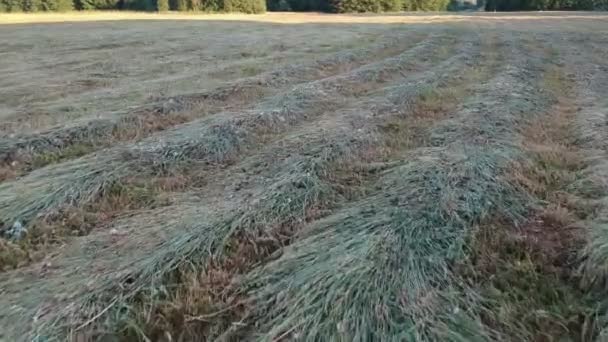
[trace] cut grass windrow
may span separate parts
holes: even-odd
[[[205,262],[197,259],[204,256],[216,255],[229,246],[224,245],[234,236],[265,237],[259,230],[293,222],[301,222],[316,209],[329,206],[341,195],[332,182],[328,182],[326,169],[337,160],[362,158],[357,151],[366,151],[365,146],[377,142],[374,134],[362,134],[360,138],[348,138],[362,121],[357,119],[367,116],[368,122],[362,127],[383,121],[382,115],[395,115],[396,111],[387,111],[387,99],[399,100],[393,106],[400,109],[415,102],[415,98],[428,93],[428,87],[458,78],[467,69],[462,66],[477,59],[471,55],[471,49],[476,50],[475,43],[461,45],[462,52],[443,62],[436,69],[423,72],[410,83],[389,87],[381,92],[373,92],[382,106],[372,106],[371,114],[361,109],[344,110],[336,113],[348,123],[337,122],[327,125],[328,131],[318,131],[311,122],[308,135],[287,137],[266,153],[266,157],[256,156],[234,166],[238,169],[245,169],[254,174],[276,174],[272,178],[254,177],[255,181],[237,173],[230,173],[237,179],[255,184],[249,186],[251,199],[244,195],[222,200],[224,187],[220,186],[219,202],[213,199],[215,191],[208,189],[204,192],[205,198],[195,199],[173,206],[146,212],[117,222],[113,227],[119,232],[127,232],[128,239],[119,239],[118,245],[110,243],[114,238],[106,232],[90,237],[90,241],[108,241],[110,250],[99,250],[101,254],[66,257],[63,261],[78,260],[80,264],[96,270],[99,279],[85,294],[76,287],[70,289],[64,288],[61,293],[71,293],[73,297],[64,299],[75,304],[64,310],[45,313],[30,332],[47,332],[64,327],[73,328],[99,319],[116,320],[116,316],[102,314],[109,312],[103,302],[112,307],[111,314],[121,313],[120,305],[131,296],[163,279],[168,272],[189,262]],[[63,279],[64,285],[66,279],[75,275],[67,264],[58,267],[69,273],[59,273],[51,276]],[[279,153],[283,148],[289,151],[302,149],[302,155],[290,151],[290,157],[278,162],[272,158],[286,153]],[[266,238],[255,241],[262,248],[264,240],[277,241],[277,236],[267,233]],[[20,307],[38,306],[39,300],[33,296],[30,303],[21,302]],[[260,160],[272,162],[264,172],[258,172]],[[76,246],[76,255],[87,249],[87,238],[83,238],[81,247]],[[102,270],[104,264],[113,264],[111,273]],[[118,284],[124,284],[118,295],[112,289]],[[52,291],[44,296],[55,297]],[[137,242],[137,248],[128,247]],[[333,121],[331,114],[326,119]],[[402,115],[409,115],[406,109]],[[374,120],[374,112],[379,115]],[[362,108],[371,106],[371,102]]]
[[[526,157],[516,143],[521,131],[533,116],[546,110],[550,99],[543,100],[537,87],[541,71],[542,59],[516,47],[513,57],[506,58],[507,68],[479,90],[479,95],[468,101],[452,119],[432,129],[432,147],[415,149],[401,164],[386,172],[376,185],[378,192],[363,200],[352,203],[328,217],[311,224],[280,256],[247,275],[242,282],[243,290],[251,297],[253,310],[245,328],[259,334],[261,339],[291,338],[307,340],[326,339],[359,341],[376,340],[447,341],[491,340],[496,333],[480,320],[484,310],[483,299],[453,271],[453,265],[466,259],[469,242],[479,224],[489,217],[498,217],[515,225],[523,221],[528,210],[536,204],[529,193],[506,177],[512,166],[526,162]],[[497,99],[486,106],[491,97]]]
[[[12,50],[24,48],[31,30],[18,26],[11,30],[20,40],[5,52],[18,64],[4,67],[11,76],[1,86],[8,91],[4,132],[14,133],[17,127],[43,127],[106,104],[113,108],[141,97],[150,89],[177,94],[184,89],[272,69],[265,61],[309,60],[209,90],[173,97],[157,96],[158,102],[44,131],[39,149],[35,142],[7,154],[0,176],[0,341],[325,341],[602,341],[608,339],[608,214],[607,113],[608,68],[601,16],[560,15],[421,17],[425,23],[389,25],[306,24],[283,27],[267,44],[267,29],[251,35],[251,23],[236,25],[249,32],[225,38],[224,25],[194,21],[170,23],[158,43],[151,47],[140,33],[147,23],[114,23],[111,30],[144,44],[145,56],[155,63],[125,64],[104,52],[116,52],[128,42],[99,46],[77,34],[70,40],[35,45],[54,51],[23,63]],[[33,70],[40,72],[41,87],[32,87],[31,104],[21,97]],[[184,46],[184,36],[198,31],[205,26],[205,39]],[[57,24],[47,28],[69,35],[71,25]],[[318,30],[327,28],[321,41],[303,43],[300,39],[320,36]],[[74,49],[90,48],[84,64]],[[34,137],[18,133],[15,146]],[[47,68],[53,60],[61,60],[55,71]],[[121,102],[113,102],[122,89],[127,90]],[[361,47],[333,55],[347,45]],[[166,54],[178,46],[185,54]],[[134,85],[132,76],[149,81]],[[325,15],[323,21],[347,17]],[[59,79],[70,84],[44,84]],[[91,23],[96,34],[106,31]]]
[[[592,208],[589,215],[585,219],[587,238],[586,245],[582,252],[582,263],[581,270],[584,288],[600,294],[600,298],[605,297],[608,280],[608,226],[608,164],[606,160],[608,149],[608,131],[605,126],[608,121],[608,103],[604,94],[608,88],[608,65],[603,59],[595,60],[590,60],[581,55],[579,51],[570,46],[566,51],[569,61],[578,65],[573,75],[577,86],[576,93],[579,100],[577,133],[579,138],[577,143],[587,149],[585,162],[586,167],[578,181],[572,184],[569,190],[586,200],[587,206]],[[597,341],[602,341],[608,338],[608,301],[602,299],[596,301],[598,312],[597,323],[600,327],[600,331]],[[571,41],[584,41],[586,49],[593,50],[597,48],[586,36],[569,37]],[[605,48],[601,45],[597,45],[602,53],[606,52]]]
[[[30,234],[33,246],[29,244],[28,250],[34,252],[29,259],[33,261],[40,258],[43,253],[35,248],[37,244],[50,240],[61,239],[61,234],[73,235],[74,229],[77,235],[85,234],[92,225],[101,224],[108,219],[119,214],[120,209],[114,210],[112,203],[122,204],[124,210],[132,210],[137,206],[123,204],[130,198],[129,191],[139,191],[135,194],[139,199],[142,195],[147,203],[143,205],[156,205],[156,203],[167,203],[167,200],[153,201],[149,198],[159,188],[163,190],[171,190],[171,178],[177,178],[178,186],[187,182],[186,178],[190,179],[189,183],[205,183],[204,171],[201,176],[199,168],[192,171],[185,171],[192,175],[184,178],[184,170],[179,171],[177,176],[162,177],[156,181],[154,177],[149,186],[137,182],[132,186],[128,183],[133,181],[126,180],[127,184],[111,185],[107,195],[103,197],[101,201],[102,206],[88,205],[83,212],[77,208],[69,208],[51,216],[41,222],[37,221]],[[395,107],[395,103],[401,105],[400,112],[408,112],[410,108],[409,98],[421,97],[431,106],[431,101],[438,101],[437,95],[433,96],[432,89],[444,81],[439,79],[438,72],[449,66],[455,73],[458,67],[453,65],[460,65],[467,56],[468,50],[476,48],[471,42],[462,45],[459,53],[440,63],[437,67],[438,71],[432,69],[426,72],[412,75],[409,83],[390,86],[371,92],[367,98],[354,104],[357,109],[361,111],[361,121],[367,121]],[[13,267],[18,264],[23,264],[23,258],[11,260],[5,268]],[[330,127],[335,127],[338,123],[329,118],[321,123]],[[338,117],[351,113],[352,109],[340,110]],[[457,96],[457,91],[453,90],[448,95],[453,97]],[[313,122],[314,129],[318,129],[320,122]],[[406,143],[408,139],[395,139],[402,143]],[[440,110],[435,103],[434,107],[427,110]],[[117,199],[115,189],[121,190]],[[80,222],[84,223],[82,227],[74,226]],[[366,134],[369,132],[359,131],[358,134]],[[468,67],[473,62],[465,61]],[[49,240],[48,231],[53,233]],[[166,184],[166,180],[169,180],[169,189]],[[431,79],[435,79],[434,83],[429,83]],[[389,124],[392,133],[394,127]],[[52,221],[59,221],[55,226]],[[349,126],[357,126],[355,122]],[[110,202],[109,208],[106,202]],[[66,220],[65,215],[69,215]]]
[[[273,97],[259,104],[256,108],[239,113],[222,113],[209,118],[194,121],[154,135],[139,142],[105,150],[72,160],[42,168],[14,181],[6,182],[0,185],[0,215],[5,225],[11,225],[17,220],[25,224],[30,223],[33,218],[47,215],[53,211],[70,204],[82,205],[96,198],[117,181],[133,176],[160,175],[170,170],[190,166],[194,163],[200,166],[229,163],[245,150],[250,149],[297,124],[317,117],[325,112],[334,110],[345,104],[348,98],[363,96],[376,85],[401,77],[401,73],[427,66],[432,62],[429,56],[433,56],[446,42],[455,39],[448,37],[438,37],[425,41],[400,55],[357,68],[347,73],[299,85],[284,93]]]
[[[548,112],[534,119],[523,132],[521,146],[530,161],[509,170],[511,181],[521,185],[538,200],[538,205],[521,225],[515,226],[494,218],[482,223],[471,244],[470,264],[463,267],[460,271],[486,302],[489,309],[482,314],[483,322],[491,327],[502,340],[537,341],[560,339],[564,340],[593,341],[598,332],[600,302],[597,295],[581,287],[580,260],[580,253],[586,237],[584,221],[593,215],[593,205],[575,184],[579,183],[587,162],[588,150],[577,144],[576,120],[578,116],[576,91],[568,74],[569,61],[552,51],[557,60],[547,66],[541,85],[544,91],[557,99]]]
[[[154,132],[182,123],[223,111],[228,107],[236,109],[257,102],[283,88],[348,71],[379,59],[386,58],[402,53],[404,49],[421,41],[425,35],[414,33],[410,35],[396,34],[370,46],[339,52],[312,62],[290,65],[252,77],[243,79],[204,93],[184,95],[168,98],[153,104],[148,104],[124,114],[117,114],[108,118],[91,120],[54,128],[33,135],[13,136],[0,140],[0,159],[4,164],[4,168],[13,172],[5,172],[5,178],[13,177],[20,172],[86,154],[120,141],[142,138]]]

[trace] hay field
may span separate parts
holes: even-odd
[[[114,13],[0,14],[0,293],[0,341],[243,341],[605,341],[608,337],[608,154],[608,16],[603,13],[561,13],[340,15],[275,13],[256,16]]]

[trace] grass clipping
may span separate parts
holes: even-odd
[[[490,109],[486,109],[488,91],[483,91],[450,120],[433,128],[431,134],[435,146],[414,150],[401,165],[386,173],[377,185],[377,194],[349,205],[327,218],[310,226],[280,257],[247,275],[241,287],[253,301],[250,319],[265,339],[285,337],[307,340],[328,339],[362,341],[373,339],[386,340],[441,341],[486,340],[498,334],[483,324],[481,317],[485,302],[453,270],[453,264],[466,261],[467,243],[474,234],[476,226],[491,217],[500,217],[514,224],[522,221],[534,202],[527,192],[504,177],[512,164],[526,162],[526,157],[514,142],[527,118],[542,106],[534,89],[534,81],[538,76],[538,69],[524,62],[518,67],[510,66],[484,87],[492,90],[497,101]]]
[[[407,109],[428,93],[429,87],[447,87],[446,80],[459,81],[463,63],[479,59],[479,44],[461,44],[458,53],[436,65],[433,69],[413,74],[409,82],[395,82],[372,93],[366,98],[350,106],[323,116],[323,123],[311,122],[265,146],[262,153],[255,154],[234,166],[239,172],[231,174],[232,183],[237,182],[234,178],[247,180],[253,190],[251,200],[238,196],[225,200],[213,201],[213,194],[201,194],[205,199],[181,202],[171,206],[148,211],[116,221],[112,227],[121,232],[130,232],[119,250],[91,254],[85,240],[82,247],[82,255],[64,260],[78,260],[79,265],[88,264],[87,268],[96,269],[95,265],[111,264],[112,268],[102,275],[96,272],[95,286],[84,293],[80,291],[61,291],[73,293],[73,304],[58,312],[53,312],[38,320],[37,329],[46,336],[79,326],[103,324],[107,318],[114,329],[125,322],[117,318],[118,324],[113,324],[113,315],[103,313],[121,311],[134,295],[158,284],[167,274],[179,267],[198,260],[202,262],[232,249],[225,244],[236,236],[254,240],[254,244],[266,246],[271,239],[273,247],[281,244],[280,238],[271,232],[277,227],[299,226],[310,216],[316,217],[316,213],[329,208],[341,200],[343,190],[330,180],[332,164],[355,157],[360,163],[371,145],[378,145],[382,140],[375,129],[377,125],[398,114],[392,108]],[[167,153],[168,158],[190,158],[197,150],[182,149],[182,154],[174,154],[168,149],[172,144],[151,146]],[[89,278],[81,273],[66,272],[59,280],[71,284],[67,279]],[[250,179],[243,172],[259,175]]]
[[[0,184],[0,214],[6,227],[18,220],[27,224],[37,216],[44,216],[67,205],[87,203],[101,195],[113,184],[129,177],[157,175],[195,162],[199,165],[226,163],[244,150],[261,142],[269,136],[283,132],[295,125],[319,116],[325,112],[339,108],[347,101],[343,98],[353,97],[370,91],[361,85],[373,86],[399,76],[401,72],[419,64],[413,57],[419,55],[432,55],[448,38],[439,38],[432,40],[426,40],[396,56],[356,68],[346,73],[300,84],[289,90],[260,102],[255,108],[238,113],[220,113],[214,116],[194,121],[149,137],[139,142],[108,149],[76,159],[42,168],[14,181]]]

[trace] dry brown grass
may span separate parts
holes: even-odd
[[[483,224],[473,244],[472,252],[473,264],[470,271],[475,282],[481,283],[481,293],[489,299],[487,312],[483,318],[501,334],[523,340],[550,341],[556,336],[567,336],[573,340],[588,341],[596,340],[603,321],[597,293],[589,293],[581,286],[581,252],[588,237],[588,227],[585,221],[595,210],[593,202],[581,195],[573,185],[580,181],[583,172],[587,167],[589,152],[576,142],[578,133],[574,124],[580,109],[576,103],[575,84],[563,66],[553,65],[548,67],[543,80],[544,88],[555,98],[555,102],[546,114],[531,122],[522,132],[522,146],[531,159],[526,163],[513,166],[509,176],[516,183],[521,185],[538,199],[538,203],[525,221],[517,226],[505,224],[501,218],[495,218]]]

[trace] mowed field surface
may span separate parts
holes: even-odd
[[[0,318],[0,341],[119,341],[283,340],[330,341],[601,341],[608,337],[606,282],[608,274],[608,96],[608,17],[601,13],[559,13],[548,14],[378,15],[267,14],[258,16],[109,13],[94,14],[0,15]]]

